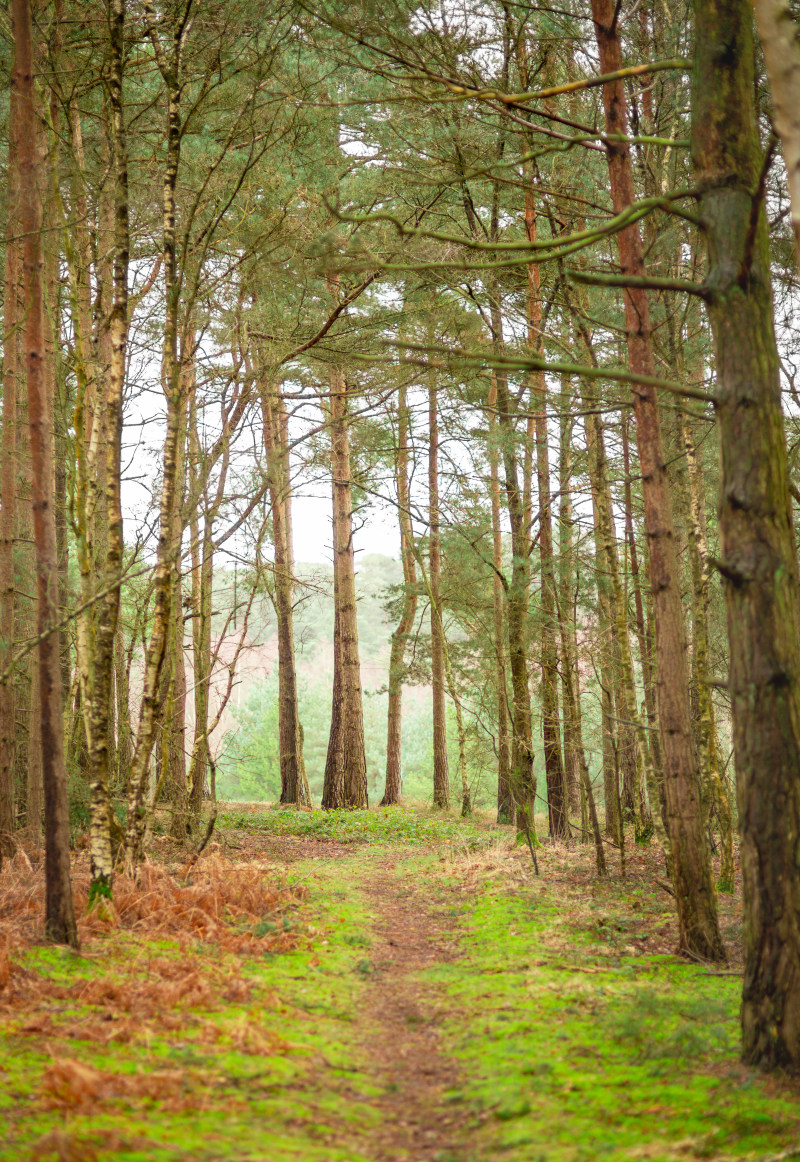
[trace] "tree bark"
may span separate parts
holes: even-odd
[[[0,668],[7,676],[0,686],[0,860],[14,852],[15,808],[16,706],[14,678],[11,669],[15,631],[15,596],[14,551],[16,536],[16,503],[17,499],[16,458],[17,401],[21,359],[19,330],[21,261],[19,204],[20,188],[18,153],[19,112],[17,87],[13,84],[10,91],[6,238],[4,281],[3,386],[2,431],[0,439]]]
[[[299,712],[293,621],[294,585],[290,516],[291,490],[288,456],[288,435],[287,420],[279,389],[269,384],[262,389],[262,416],[272,518],[274,562],[274,594],[278,639],[279,717],[279,747],[281,778],[280,802],[311,807],[303,753],[303,735]]]
[[[14,79],[19,117],[19,148],[24,285],[25,354],[31,453],[33,468],[33,515],[37,570],[38,667],[41,696],[41,742],[43,771],[45,826],[45,930],[50,939],[77,947],[77,932],[73,911],[69,858],[69,833],[58,628],[58,566],[54,513],[54,470],[52,452],[52,402],[47,399],[44,371],[43,269],[40,192],[42,187],[38,170],[31,20],[28,0],[12,0],[15,56]]]
[[[450,804],[447,744],[445,681],[445,653],[444,630],[441,615],[441,543],[438,475],[438,413],[437,386],[433,373],[429,379],[428,396],[429,445],[428,456],[429,515],[429,566],[432,693],[433,765],[433,801],[435,808],[446,809]]]
[[[559,542],[556,599],[557,623],[559,628],[561,651],[561,679],[563,714],[563,742],[565,789],[570,811],[576,815],[581,809],[582,770],[586,763],[583,742],[580,702],[577,693],[579,687],[576,614],[577,590],[572,587],[577,584],[573,532],[575,520],[572,499],[572,444],[574,425],[569,405],[569,384],[566,376],[562,382],[560,401],[561,414],[559,448],[559,505],[558,520]]]
[[[103,261],[103,287],[109,312],[98,343],[105,366],[102,380],[93,383],[94,362],[90,350],[88,240],[82,240],[78,276],[73,275],[73,300],[80,323],[81,365],[75,415],[76,447],[79,454],[77,492],[77,543],[83,602],[91,602],[79,617],[77,634],[78,664],[86,739],[91,822],[90,832],[91,898],[111,894],[113,867],[109,784],[113,761],[113,720],[114,660],[124,548],[121,491],[122,416],[127,354],[129,236],[127,154],[123,108],[123,64],[125,21],[125,0],[113,0],[110,25],[110,58],[106,123],[110,166],[110,190],[100,213],[109,254]]]
[[[159,504],[159,528],[153,588],[153,620],[145,655],[143,686],[129,785],[125,859],[129,872],[136,871],[142,861],[144,836],[147,822],[146,779],[154,741],[160,682],[168,640],[173,589],[179,564],[180,545],[175,543],[173,515],[179,486],[178,476],[180,444],[184,437],[182,397],[181,366],[178,354],[178,322],[182,278],[177,265],[176,238],[176,191],[181,152],[182,131],[180,111],[183,37],[174,37],[169,58],[165,58],[155,30],[151,27],[151,38],[167,92],[167,151],[162,193],[163,237],[162,245],[165,309],[161,374],[166,406],[166,428],[162,462],[162,481]],[[124,0],[113,0],[115,8],[122,7]]]
[[[531,410],[533,414],[536,469],[539,499],[540,620],[541,707],[543,748],[548,804],[550,838],[569,837],[568,811],[565,796],[564,768],[561,747],[558,690],[558,655],[555,626],[555,573],[553,555],[552,515],[545,379],[544,372],[538,371],[530,374]],[[534,263],[527,266],[528,344],[533,353],[541,357],[543,350],[541,319],[539,265]],[[535,244],[537,237],[536,208],[528,174],[525,192],[525,216],[526,234],[530,242]]]
[[[533,833],[536,781],[533,771],[532,725],[528,662],[529,630],[529,533],[526,525],[523,493],[520,488],[514,411],[505,370],[496,369],[498,426],[504,469],[504,481],[511,533],[512,562],[511,577],[506,593],[507,627],[513,701],[511,714],[512,740],[511,784],[517,813],[518,830],[523,834]],[[502,319],[497,286],[490,290],[490,314],[493,342],[496,351],[501,352],[503,347]]]
[[[497,697],[497,746],[498,768],[497,818],[498,824],[514,824],[515,808],[512,781],[511,746],[506,635],[506,603],[504,587],[499,470],[499,447],[497,405],[497,378],[493,372],[488,402],[489,429],[488,452],[489,456],[493,554],[493,618]]]
[[[688,544],[692,578],[694,615],[693,656],[697,697],[697,742],[701,781],[707,789],[708,808],[716,807],[720,829],[721,867],[717,885],[718,891],[730,893],[734,890],[733,830],[730,804],[726,787],[720,771],[714,706],[709,683],[708,619],[710,572],[706,532],[706,519],[700,475],[691,428],[687,416],[681,416],[682,433],[686,452],[690,501],[690,535]]]
[[[366,808],[368,802],[356,602],[347,385],[344,374],[336,368],[331,371],[330,409],[334,560],[334,672],[331,729],[325,772],[322,801],[323,808]]]
[[[761,183],[762,163],[756,118],[752,10],[745,0],[695,0],[696,35],[693,79],[692,156],[708,246],[707,303],[714,339],[717,378],[716,407],[722,459],[719,505],[719,529],[730,651],[729,688],[732,700],[741,841],[741,861],[745,918],[745,967],[742,1004],[743,1058],[750,1065],[770,1070],[800,1071],[800,874],[797,857],[800,834],[800,602],[777,353],[773,323],[769,246]]]
[[[631,577],[634,599],[635,621],[644,692],[645,707],[648,724],[648,743],[655,784],[659,791],[656,801],[650,804],[652,810],[662,811],[663,796],[663,765],[656,707],[654,669],[649,636],[646,629],[637,543],[634,530],[631,470],[630,465],[628,426],[629,416],[627,411],[622,416],[621,433],[623,457],[624,487],[625,531],[629,554]]]
[[[380,806],[398,804],[402,790],[402,702],[405,667],[405,654],[408,637],[414,627],[417,607],[417,581],[414,554],[414,538],[409,501],[409,450],[408,446],[409,420],[406,384],[401,381],[398,397],[398,428],[395,469],[401,556],[403,571],[403,606],[399,622],[392,636],[389,664],[387,730],[387,759],[384,795]]]

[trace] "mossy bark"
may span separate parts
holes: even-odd
[[[743,1058],[749,1065],[800,1072],[800,664],[798,575],[771,295],[767,225],[762,202],[762,160],[756,120],[752,7],[744,0],[695,0],[695,45],[692,122],[692,154],[708,248],[707,303],[714,337],[717,383],[715,395],[722,464],[718,516],[730,652],[729,688],[732,702],[741,838],[741,862],[745,916],[745,967],[742,1003]]]

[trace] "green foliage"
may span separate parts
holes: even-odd
[[[87,779],[82,773],[69,770],[67,782],[68,792],[68,811],[70,835],[73,842],[76,836],[88,830],[90,819],[89,792]]]
[[[245,704],[233,710],[236,728],[230,733],[225,750],[218,763],[217,778],[217,793],[221,799],[238,799],[255,802],[279,799],[281,786],[278,723],[278,694],[277,669],[267,679],[254,685]]]
[[[113,898],[111,885],[106,879],[100,880],[93,880],[89,887],[88,898],[88,908],[91,909],[97,904],[103,900],[110,900]]]

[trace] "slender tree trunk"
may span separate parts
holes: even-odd
[[[102,264],[104,287],[109,314],[98,343],[105,370],[101,382],[93,382],[94,361],[90,352],[88,241],[79,233],[79,254],[73,262],[72,297],[79,328],[78,347],[80,351],[75,416],[77,464],[77,544],[83,602],[89,603],[78,618],[77,645],[90,797],[90,852],[92,876],[90,899],[111,894],[113,868],[109,782],[113,763],[113,723],[114,657],[124,548],[121,497],[122,408],[125,382],[128,323],[128,272],[129,248],[127,156],[122,100],[125,13],[124,0],[114,0],[111,13],[107,126],[111,174],[110,193],[101,212],[109,255]]]
[[[653,594],[658,665],[657,698],[663,752],[673,880],[679,920],[679,950],[714,961],[725,957],[717,920],[715,892],[704,833],[698,781],[692,746],[685,633],[677,579],[678,574],[670,496],[665,470],[659,415],[654,387],[638,383],[633,390],[639,458],[642,473],[645,519]],[[618,215],[635,201],[630,148],[624,139],[629,135],[624,81],[616,80],[602,86],[607,137],[606,149],[614,210]],[[655,370],[647,291],[631,288],[623,292],[629,365],[632,374],[654,375]],[[602,74],[618,72],[623,63],[614,0],[593,0],[592,8]],[[644,272],[643,252],[638,224],[624,227],[615,235],[622,273],[640,277]]]
[[[497,737],[498,772],[497,822],[501,824],[514,824],[515,807],[512,782],[511,748],[506,635],[506,618],[502,542],[499,469],[499,447],[497,405],[497,378],[493,372],[488,403],[489,431],[488,452],[489,456],[493,551],[493,617],[496,670],[498,732]]]
[[[579,708],[575,698],[575,692],[578,686],[577,649],[577,628],[574,614],[576,601],[573,597],[573,584],[575,577],[573,534],[574,516],[572,501],[572,455],[573,419],[570,413],[568,382],[563,381],[560,402],[561,415],[559,449],[559,492],[560,496],[558,520],[559,540],[557,587],[556,595],[557,617],[561,642],[561,679],[563,714],[563,742],[565,787],[570,811],[575,814],[581,811],[581,794],[582,766],[585,762]]]
[[[290,519],[291,490],[288,457],[288,433],[285,429],[284,410],[278,389],[268,384],[262,392],[262,416],[272,518],[274,561],[274,593],[278,635],[279,719],[279,746],[281,777],[281,802],[311,807],[311,802],[303,756],[303,736],[299,713],[293,622],[294,585]]]
[[[189,417],[189,451],[188,464],[191,504],[189,517],[192,569],[192,663],[194,695],[194,729],[192,749],[187,777],[190,811],[194,820],[199,820],[207,778],[210,753],[209,746],[209,723],[212,668],[211,635],[213,576],[213,547],[212,543],[214,520],[223,496],[229,461],[229,441],[226,436],[220,464],[215,500],[210,504],[204,479],[197,411],[196,385],[193,381],[190,386],[188,405]],[[201,501],[203,505],[202,528],[200,521]]]
[[[429,501],[429,566],[432,691],[433,733],[433,802],[435,807],[446,809],[450,803],[446,719],[445,654],[444,630],[441,615],[441,547],[438,472],[438,407],[436,382],[433,374],[429,380],[428,399],[429,443],[428,466]]]
[[[505,370],[497,368],[496,374],[498,425],[504,468],[504,479],[511,534],[512,562],[511,577],[506,594],[507,626],[512,692],[512,790],[517,811],[518,830],[525,835],[533,831],[536,793],[536,781],[533,770],[532,726],[528,663],[529,627],[528,599],[529,595],[529,537],[525,519],[524,498],[520,489],[514,411]],[[491,324],[495,351],[502,352],[503,334],[498,289],[493,287],[490,299]]]
[[[367,783],[356,603],[347,386],[345,376],[335,368],[331,374],[330,412],[331,418],[331,451],[333,510],[335,624],[334,629],[334,673],[331,733],[325,771],[322,802],[324,808],[350,807],[361,808],[368,806]]]
[[[411,521],[408,472],[409,468],[409,415],[405,382],[401,381],[398,398],[398,431],[395,469],[401,554],[404,584],[402,612],[397,626],[392,636],[390,653],[387,728],[387,760],[384,796],[380,805],[386,806],[398,803],[402,790],[402,702],[405,654],[408,637],[414,627],[417,607],[417,581],[414,554],[414,535]]]
[[[179,412],[177,422],[181,433],[177,444],[176,483],[173,501],[171,538],[175,555],[175,571],[173,580],[167,648],[168,681],[167,704],[162,736],[166,752],[165,779],[165,796],[171,805],[170,836],[183,841],[191,830],[186,774],[186,683],[184,647],[183,583],[182,578],[183,498],[186,480],[185,434],[187,427],[187,403],[194,386],[194,351],[183,360],[180,376]]]
[[[656,708],[655,685],[650,639],[646,629],[637,544],[634,530],[632,500],[632,487],[628,430],[629,414],[626,410],[622,415],[621,433],[623,457],[624,486],[625,531],[629,554],[631,577],[634,598],[635,620],[643,682],[645,706],[648,724],[648,743],[655,784],[659,789],[658,798],[651,805],[652,809],[661,811],[663,796],[663,766]]]
[[[720,771],[714,708],[709,679],[708,635],[709,571],[705,508],[691,427],[687,418],[682,415],[681,420],[688,470],[691,536],[688,543],[693,586],[694,616],[694,663],[698,710],[697,719],[697,738],[701,780],[707,787],[709,804],[716,807],[720,827],[721,867],[717,887],[720,892],[734,892],[733,830],[730,804],[725,784]]]
[[[120,618],[117,624],[114,646],[114,660],[115,676],[114,685],[116,704],[117,738],[115,769],[115,784],[118,792],[124,796],[127,789],[132,751],[132,735],[130,717],[130,685],[126,657],[124,629]]]
[[[561,747],[558,696],[558,655],[555,626],[555,573],[553,555],[552,513],[546,401],[546,385],[544,372],[531,372],[531,410],[533,414],[537,480],[539,497],[540,615],[541,706],[543,749],[547,790],[550,834],[553,839],[569,836],[568,813],[565,798],[565,782]],[[538,264],[529,264],[527,271],[528,345],[536,355],[542,356],[541,309]],[[527,238],[534,244],[537,238],[536,210],[530,180],[525,189],[525,221]]]
[[[162,464],[162,482],[159,507],[159,529],[153,585],[153,620],[145,657],[142,694],[129,782],[128,815],[125,845],[128,871],[136,871],[143,858],[143,844],[147,821],[146,780],[154,741],[161,675],[168,642],[173,588],[179,564],[180,545],[175,545],[173,516],[179,485],[178,474],[181,441],[184,437],[181,368],[178,352],[178,325],[181,283],[177,265],[176,242],[176,194],[182,135],[180,111],[182,38],[175,38],[169,63],[163,60],[163,49],[156,52],[167,87],[167,154],[162,193],[163,233],[162,247],[165,303],[165,316],[162,349],[162,385],[166,402],[166,428]],[[158,43],[156,33],[151,30],[154,45]],[[115,6],[122,6],[124,0],[113,0]]]
[[[14,558],[17,488],[16,459],[17,399],[20,389],[21,356],[19,331],[20,315],[19,307],[21,270],[19,201],[18,142],[19,113],[17,85],[12,85],[10,92],[6,240],[4,280],[3,387],[2,432],[0,439],[0,669],[7,675],[0,685],[0,860],[14,852],[15,808],[16,708],[14,676],[10,673],[15,634],[15,591]]]
[[[717,377],[716,407],[722,457],[719,509],[719,528],[730,650],[729,687],[732,699],[741,840],[741,861],[745,917],[745,967],[742,1004],[743,1058],[748,1064],[766,1069],[800,1070],[800,873],[797,856],[800,842],[800,604],[778,362],[773,323],[768,233],[758,176],[763,174],[756,118],[752,10],[745,0],[695,0],[696,37],[693,81],[692,156],[708,244],[708,307],[714,339]]]
[[[77,946],[70,877],[68,813],[58,632],[58,567],[54,513],[54,469],[52,455],[52,402],[47,399],[44,374],[42,221],[38,167],[31,22],[28,0],[12,0],[15,55],[14,79],[19,117],[19,149],[23,251],[26,370],[31,453],[33,468],[33,514],[37,566],[38,654],[41,701],[41,744],[43,767],[45,823],[45,929],[49,939]]]

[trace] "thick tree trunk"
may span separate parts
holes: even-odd
[[[497,697],[497,746],[498,768],[497,822],[501,824],[514,824],[515,804],[512,784],[511,735],[509,709],[508,674],[506,635],[506,617],[502,544],[499,468],[499,447],[497,405],[497,379],[493,372],[491,382],[488,404],[489,428],[488,452],[489,456],[493,554],[493,618]]]
[[[438,416],[437,387],[433,373],[429,381],[428,397],[429,441],[428,466],[429,501],[429,566],[432,693],[433,765],[433,802],[436,807],[446,810],[450,803],[446,721],[445,661],[444,629],[441,617],[441,544],[438,475]]]
[[[68,813],[58,629],[58,566],[54,513],[54,471],[52,451],[52,418],[44,380],[44,336],[40,191],[42,187],[38,171],[31,23],[28,0],[12,0],[15,54],[14,79],[19,111],[19,149],[23,251],[26,371],[31,454],[33,466],[33,514],[37,570],[38,667],[41,696],[41,744],[43,768],[45,825],[45,930],[50,939],[77,946],[70,877]]]
[[[695,0],[695,45],[692,122],[692,156],[708,244],[708,307],[714,338],[717,377],[716,408],[722,455],[719,526],[730,651],[729,687],[732,700],[741,838],[741,861],[745,916],[745,967],[742,1008],[743,1060],[764,1069],[800,1070],[800,876],[797,857],[800,840],[800,603],[777,354],[773,324],[768,234],[759,180],[762,164],[754,102],[752,10],[745,0]]]
[[[368,807],[368,801],[358,638],[353,537],[348,405],[346,380],[342,372],[335,368],[331,373],[330,402],[334,561],[334,673],[331,730],[325,772],[322,801],[323,808]]]
[[[658,673],[657,700],[663,752],[673,880],[679,920],[679,950],[714,961],[725,957],[717,920],[716,900],[703,824],[699,786],[692,745],[685,632],[680,598],[671,504],[664,463],[659,414],[654,387],[638,383],[633,393],[654,606]],[[636,201],[628,143],[628,122],[624,81],[616,80],[602,86],[606,129],[609,139],[606,148],[614,212],[619,214]],[[655,370],[647,291],[632,288],[623,292],[629,365],[631,373],[652,376]],[[593,0],[592,8],[602,73],[616,73],[623,65],[614,0]],[[620,263],[624,275],[641,277],[645,271],[639,226],[635,224],[623,228],[615,235]]]
[[[402,613],[392,637],[389,663],[387,731],[387,760],[384,796],[380,805],[386,806],[398,803],[402,789],[402,699],[405,668],[404,660],[408,637],[414,627],[417,605],[417,581],[414,554],[414,537],[409,504],[409,451],[408,447],[409,425],[406,385],[401,381],[398,398],[398,429],[395,468],[401,555],[404,584]]]

